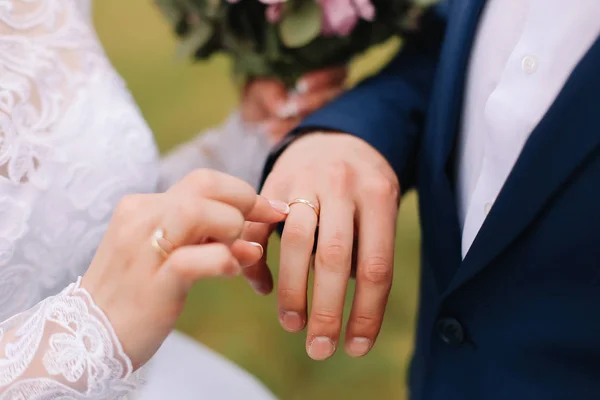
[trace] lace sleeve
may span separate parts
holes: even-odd
[[[47,208],[73,201],[67,191],[50,192],[51,176],[58,186],[60,164],[67,164],[64,147],[88,127],[74,117],[82,113],[80,106],[88,103],[85,89],[93,76],[99,76],[104,60],[85,9],[90,4],[83,0],[0,0],[0,277],[0,315],[8,319],[0,323],[0,400],[93,400],[122,398],[138,383],[131,364],[108,320],[86,291],[73,284],[54,297],[45,297],[50,293],[56,293],[54,285],[73,271],[72,267],[83,268],[88,263],[74,253],[53,255],[38,241],[27,242],[28,235],[40,234],[47,240],[64,228],[58,215],[69,209]],[[50,270],[55,260],[65,261],[64,269]],[[48,193],[54,193],[54,203],[44,203]],[[47,225],[36,226],[32,221],[35,214],[37,221],[46,221]],[[27,245],[31,250],[28,258],[21,255]],[[37,285],[48,291],[45,295],[33,289]],[[92,228],[84,223],[80,234]],[[52,246],[58,250],[68,252],[67,247]],[[28,311],[18,313],[45,298]],[[94,222],[101,227],[104,222],[96,218]],[[79,209],[85,209],[87,203],[79,203]],[[42,260],[35,268],[31,266],[37,260]],[[71,184],[77,183],[72,173]],[[73,152],[81,149],[73,145]],[[89,71],[99,71],[92,76]]]
[[[46,400],[55,399],[92,400],[119,399],[135,388],[132,364],[122,348],[107,318],[95,304],[86,290],[79,288],[79,281],[68,287],[58,295],[46,299],[28,311],[18,314],[6,321],[0,323],[0,400]]]
[[[162,162],[159,189],[163,192],[195,168],[210,168],[236,176],[246,181],[255,187],[259,185],[263,167],[271,147],[268,137],[258,127],[244,122],[239,112],[235,110],[221,126],[198,134],[194,139],[176,148],[164,157]]]

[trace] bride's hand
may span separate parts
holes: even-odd
[[[295,90],[290,93],[282,83],[273,79],[256,79],[248,83],[242,96],[241,112],[245,121],[262,124],[274,141],[278,141],[308,115],[322,107],[337,97],[343,91],[348,72],[346,67],[335,67],[314,71],[301,78]]]
[[[91,295],[97,305],[105,312],[124,348],[136,368],[148,361],[171,331],[182,309],[189,290],[197,280],[210,277],[238,275],[243,267],[257,262],[262,256],[262,246],[239,239],[245,221],[272,223],[284,220],[288,209],[284,203],[272,203],[260,196],[246,183],[236,178],[210,170],[198,170],[189,175],[165,193],[134,195],[124,198],[118,206],[88,271],[83,278],[82,285]],[[168,255],[163,255],[152,246],[152,234],[158,229],[163,229],[166,242],[161,242],[164,247],[173,247]]]

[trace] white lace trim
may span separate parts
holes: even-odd
[[[0,352],[5,353],[0,359],[0,399],[78,399],[93,400],[121,398],[134,389],[141,379],[134,375],[131,361],[124,351],[107,317],[94,302],[88,292],[80,287],[80,279],[75,283],[70,285],[58,295],[46,299],[31,310],[16,316],[0,324]]]

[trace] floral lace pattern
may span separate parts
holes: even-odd
[[[0,361],[0,399],[120,399],[133,390],[139,380],[104,314],[94,304],[90,296],[75,284],[61,290],[85,272],[104,232],[117,201],[126,194],[155,191],[158,173],[157,151],[150,132],[125,85],[107,60],[91,25],[91,0],[0,0],[0,322]]]
[[[67,398],[104,399],[117,399],[123,396],[134,387],[126,381],[132,375],[132,365],[122,348],[106,317],[94,304],[88,293],[79,287],[79,281],[56,296],[48,298],[29,311],[5,322],[0,333],[0,343],[12,337],[4,346],[6,354],[0,369],[0,388],[8,386],[4,392],[0,389],[0,399]],[[40,380],[40,367],[34,359],[42,354],[42,375],[48,376]],[[30,375],[33,379],[16,379]]]

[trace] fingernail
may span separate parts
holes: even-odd
[[[306,80],[299,80],[296,85],[295,89],[298,94],[304,94],[308,92],[309,88],[309,86]]]
[[[257,281],[251,281],[250,284],[254,291],[259,295],[263,296],[267,294],[268,294],[267,289],[261,282]]]
[[[334,354],[335,350],[334,343],[327,337],[315,337],[311,342],[309,346],[307,351],[309,356],[314,360],[324,360],[330,357]]]
[[[272,208],[281,213],[285,214],[289,214],[290,210],[290,208],[288,204],[284,202],[276,200],[269,200],[270,203]]]
[[[280,318],[280,322],[282,326],[286,331],[294,333],[302,330],[305,324],[303,318],[296,312],[283,312]]]
[[[278,118],[285,119],[297,116],[299,111],[298,109],[298,105],[296,101],[291,100],[287,102],[286,102],[279,110],[277,114]]]
[[[264,253],[264,249],[263,246],[259,243],[255,242],[247,242],[251,245],[259,249],[261,254],[260,257],[261,259]]]
[[[371,340],[367,338],[362,337],[352,338],[347,347],[347,352],[350,356],[355,357],[360,357],[366,355],[370,349],[372,344]]]

